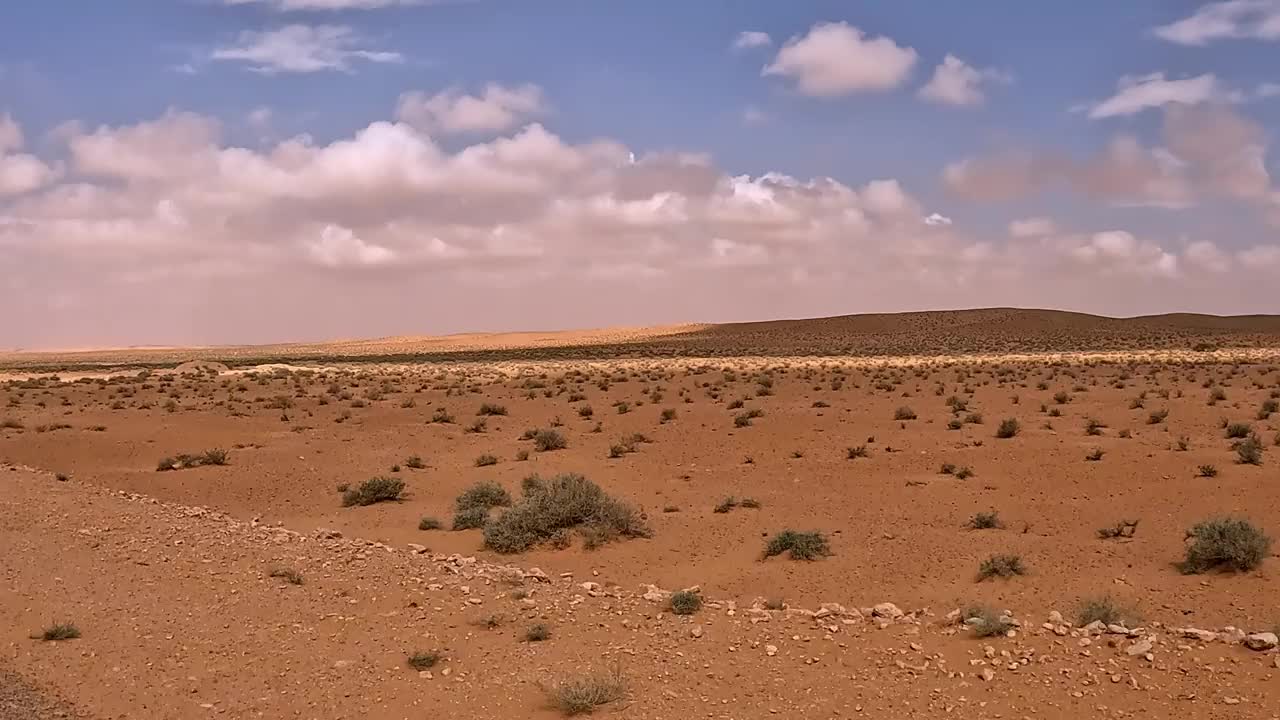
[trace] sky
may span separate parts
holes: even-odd
[[[1140,0],[1072,3],[813,0],[649,0],[50,0],[0,3],[0,349],[256,343],[417,334],[711,322],[989,306],[1061,308],[1116,316],[1185,311],[1227,314],[1280,312],[1280,169],[1274,134],[1280,126],[1280,0]]]

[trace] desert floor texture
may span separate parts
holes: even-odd
[[[637,330],[371,341],[324,345],[0,354],[0,718],[552,718],[580,712],[615,718],[1280,718],[1280,557],[1256,535],[1253,562],[1182,566],[1210,520],[1230,519],[1274,537],[1280,524],[1280,319],[1164,316],[1123,321],[1047,311],[994,310]],[[765,550],[784,530],[820,544],[807,560]],[[598,500],[597,511],[543,528],[544,517]]]

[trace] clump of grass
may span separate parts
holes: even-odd
[[[1217,476],[1219,471],[1213,464],[1201,464],[1197,470],[1197,477],[1208,478],[1212,478]]]
[[[1085,430],[1085,434],[1091,436],[1102,435],[1102,429],[1107,426],[1103,423],[1096,419],[1091,418],[1086,421]]]
[[[1002,439],[1007,439],[1016,436],[1020,431],[1021,427],[1019,421],[1013,417],[1002,420],[996,431],[996,437]]]
[[[425,516],[420,519],[418,526],[418,529],[422,531],[440,530],[443,526],[440,520],[434,517]]]
[[[963,480],[973,476],[975,473],[969,466],[962,466],[954,472],[954,476],[958,479]]]
[[[734,417],[734,425],[739,428],[751,426],[754,419],[763,416],[764,412],[759,409],[752,409],[739,414]]]
[[[912,420],[917,419],[917,415],[910,407],[902,406],[897,408],[894,415],[894,420],[899,421]]]
[[[522,639],[526,642],[540,642],[548,640],[551,636],[551,629],[547,624],[539,623],[529,626],[525,631]]]
[[[505,406],[486,402],[481,405],[477,412],[477,416],[503,416],[507,415],[507,410]]]
[[[1133,537],[1136,532],[1138,521],[1122,521],[1114,525],[1101,528],[1096,531],[1097,536],[1102,539],[1128,538]]]
[[[303,576],[297,571],[291,568],[282,567],[272,569],[269,574],[270,577],[282,579],[293,585],[301,585],[305,582]]]
[[[164,457],[157,463],[157,471],[165,471],[199,467],[205,465],[223,466],[229,464],[229,453],[225,449],[214,448],[199,454],[190,454],[184,453],[174,457]]]
[[[549,700],[553,706],[566,716],[574,716],[589,713],[597,708],[622,698],[626,692],[626,683],[620,671],[616,668],[605,673],[590,674],[567,679],[545,689]]]
[[[1248,438],[1236,445],[1235,448],[1237,455],[1237,462],[1241,464],[1260,465],[1261,463],[1264,450],[1264,446],[1259,436],[1255,434],[1251,434]]]
[[[971,627],[976,637],[982,638],[1003,636],[1016,627],[1009,616],[988,606],[974,606],[965,609],[962,614],[962,618],[967,626]]]
[[[1253,431],[1252,424],[1238,422],[1226,425],[1225,430],[1226,439],[1240,439],[1249,437]]]
[[[1004,524],[998,516],[998,511],[994,510],[990,511],[977,512],[968,522],[968,527],[975,530],[988,529],[1000,529],[1004,527]]]
[[[434,412],[431,419],[431,422],[437,424],[453,424],[455,420],[454,416],[444,407],[437,407]]]
[[[81,638],[81,632],[75,624],[70,622],[61,622],[50,626],[44,629],[40,637],[44,641],[61,641]]]
[[[452,530],[463,530],[484,527],[488,520],[489,512],[492,508],[510,506],[513,501],[508,491],[496,482],[491,480],[476,483],[465,490],[455,499],[455,512]]]
[[[1185,574],[1196,574],[1217,568],[1241,572],[1256,569],[1268,555],[1272,540],[1261,530],[1243,518],[1223,517],[1199,522],[1188,531],[1189,542],[1184,559],[1178,567]]]
[[[660,422],[664,424],[675,420],[677,416],[677,411],[673,408],[666,408],[661,411]]]
[[[949,475],[954,475],[957,470],[957,466],[952,463],[946,462],[941,465],[939,472],[940,474]]]
[[[412,469],[421,469],[425,468],[425,464],[421,457],[416,455],[414,455],[407,458],[404,462],[405,467]]]
[[[796,531],[788,529],[775,535],[767,541],[764,553],[765,558],[773,557],[787,552],[792,560],[814,560],[832,554],[827,537],[821,533],[816,531],[806,532]]]
[[[669,605],[671,612],[677,615],[690,615],[695,613],[701,609],[703,602],[699,593],[689,590],[681,590],[672,594],[669,601]]]
[[[865,458],[869,457],[869,452],[868,448],[865,444],[847,448],[846,455],[847,459],[851,459]]]
[[[759,501],[752,498],[743,498],[739,503],[739,507],[750,509],[757,509],[761,507],[761,503]]]
[[[407,663],[411,668],[421,671],[428,670],[438,664],[443,658],[442,654],[436,651],[416,651],[408,656]]]
[[[1005,578],[1024,575],[1026,571],[1026,567],[1020,556],[1011,554],[997,554],[989,557],[980,564],[977,580],[981,581],[996,577]]]
[[[405,484],[403,480],[384,476],[377,476],[361,483],[358,487],[347,489],[343,495],[343,507],[360,506],[366,506],[381,502],[398,501],[404,489]]]
[[[1124,610],[1116,600],[1109,596],[1103,596],[1095,598],[1090,598],[1083,601],[1077,611],[1076,617],[1078,625],[1083,626],[1095,622],[1101,622],[1106,625],[1124,625],[1126,620],[1130,618],[1131,614]]]
[[[491,454],[486,453],[477,457],[474,462],[476,467],[485,467],[495,465],[498,463],[498,458]]]
[[[533,436],[534,447],[537,452],[545,452],[563,449],[567,447],[567,441],[563,435],[558,431],[554,429],[542,429],[535,432]]]
[[[719,514],[723,514],[727,513],[739,505],[736,497],[732,496],[728,496],[713,508],[713,512]]]
[[[618,538],[648,537],[651,533],[640,513],[631,506],[606,494],[599,486],[579,474],[556,475],[548,482],[535,475],[525,479],[521,501],[486,525],[484,531],[485,547],[500,553],[521,552],[550,539],[559,531],[578,530],[584,537],[584,545],[589,549]]]
[[[515,456],[515,460],[520,462],[527,461],[529,457],[530,453],[527,449],[522,449],[517,452]]]
[[[1105,455],[1105,451],[1100,448],[1094,448],[1090,453],[1086,455],[1085,459],[1088,461],[1100,461],[1103,457]]]
[[[1152,411],[1149,415],[1146,423],[1151,425],[1163,423],[1167,418],[1169,413],[1168,409],[1163,409],[1156,411]]]

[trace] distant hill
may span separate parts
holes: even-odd
[[[1117,318],[1054,310],[991,308],[987,309],[848,315],[822,318],[639,328],[471,334],[436,337],[399,337],[318,343],[188,348],[138,348],[75,352],[0,354],[0,367],[85,369],[108,366],[165,366],[188,360],[216,360],[232,366],[270,362],[413,361],[493,361],[523,359],[584,359],[613,357],[843,355],[869,356],[1170,349],[1201,349],[1221,347],[1280,347],[1280,315],[1217,316],[1186,313]]]

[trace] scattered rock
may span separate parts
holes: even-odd
[[[886,602],[875,605],[872,609],[872,613],[874,617],[892,619],[899,619],[906,614],[894,604]]]
[[[1252,633],[1245,638],[1244,643],[1249,649],[1257,651],[1265,651],[1275,649],[1280,644],[1280,640],[1275,633],[1269,632]]]

